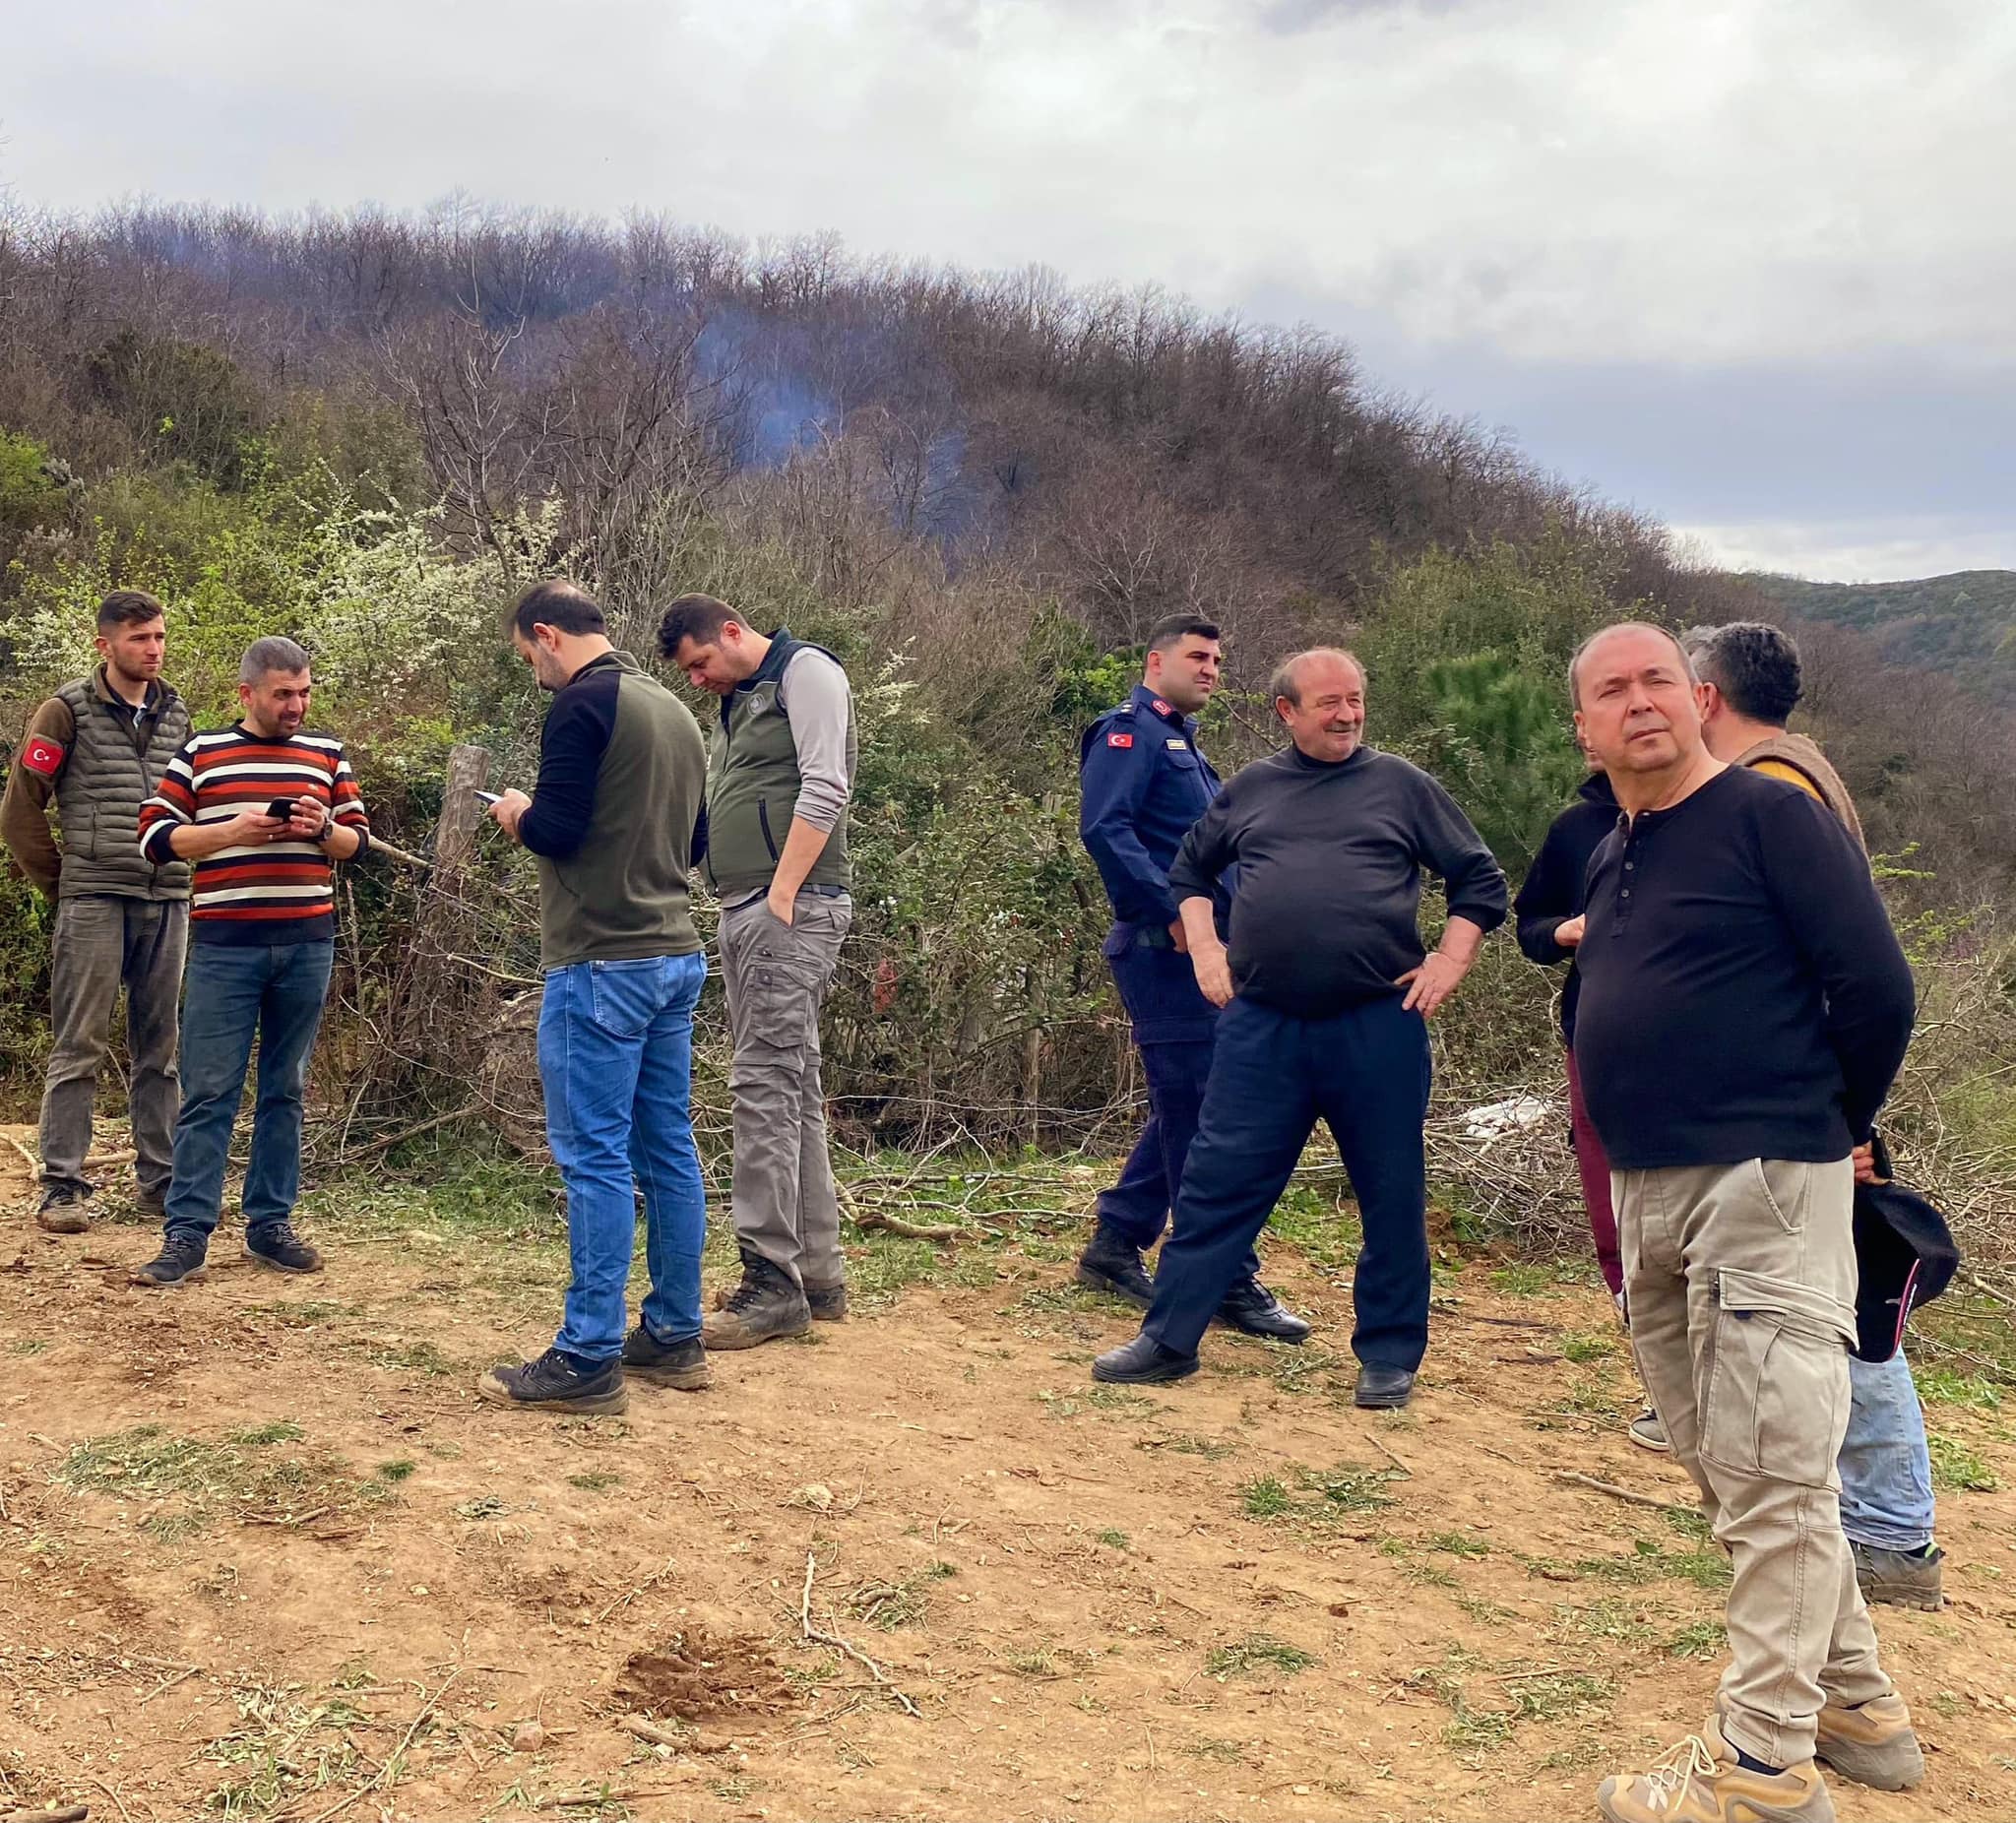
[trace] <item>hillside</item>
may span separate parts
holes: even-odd
[[[1880,652],[1893,661],[1944,672],[1960,682],[2005,703],[2016,703],[2016,569],[1966,571],[1911,581],[1858,584],[1820,583],[1784,575],[1752,574],[1742,580],[1791,614],[1858,630],[1871,636]]]

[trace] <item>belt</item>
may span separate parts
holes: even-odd
[[[1172,952],[1175,948],[1174,939],[1166,927],[1153,925],[1136,926],[1132,941],[1134,946]]]
[[[843,886],[827,884],[807,884],[798,889],[799,895],[826,898],[849,897],[849,889]],[[727,910],[741,910],[767,897],[767,892],[757,891],[725,906]]]

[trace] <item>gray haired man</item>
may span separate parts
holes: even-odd
[[[722,703],[710,752],[704,843],[695,845],[722,905],[719,943],[732,1037],[733,1217],[744,1277],[706,1319],[702,1340],[709,1351],[747,1348],[846,1315],[846,1282],[823,1100],[819,1018],[852,913],[846,817],[856,764],[856,739],[850,682],[834,655],[778,629],[766,637],[718,598],[689,594],[667,606],[659,631],[660,654]]]

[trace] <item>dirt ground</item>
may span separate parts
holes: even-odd
[[[1724,1562],[1688,1519],[1558,1478],[1573,1473],[1684,1504],[1683,1477],[1622,1438],[1636,1389],[1594,1278],[1441,1249],[1433,1345],[1413,1410],[1376,1418],[1350,1408],[1348,1246],[1326,1207],[1269,1256],[1269,1281],[1320,1326],[1302,1351],[1214,1335],[1198,1378],[1153,1395],[1093,1387],[1089,1356],[1130,1332],[1127,1315],[1066,1287],[1075,1226],[1029,1217],[975,1244],[855,1236],[856,1315],[799,1342],[717,1358],[714,1389],[689,1395],[635,1385],[626,1417],[595,1420],[504,1413],[472,1397],[479,1369],[549,1340],[564,1266],[553,1227],[366,1166],[310,1205],[329,1271],[288,1281],[238,1264],[227,1233],[205,1285],[146,1294],[122,1282],[154,1237],[117,1214],[75,1240],[33,1229],[19,1154],[0,1144],[0,1804],[89,1803],[95,1819],[864,1818],[1446,1818],[1593,1816],[1597,1779],[1700,1725],[1717,1675]],[[1920,1792],[1888,1796],[1834,1782],[1846,1820],[2016,1816],[2016,1436],[1992,1376],[1970,1379],[1964,1357],[1930,1410],[1945,1472],[2000,1489],[1941,1494],[1951,1603],[1942,1614],[1879,1611],[1891,1667],[1914,1706],[1931,1769]],[[1093,1183],[1084,1166],[1049,1185],[1044,1201],[1082,1209]]]

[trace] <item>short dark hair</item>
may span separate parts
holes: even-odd
[[[529,586],[516,597],[511,610],[511,625],[517,636],[530,641],[535,625],[545,624],[569,635],[606,634],[607,624],[601,606],[582,589],[563,579],[546,579]]]
[[[1149,631],[1145,650],[1150,653],[1166,651],[1185,639],[1195,636],[1218,643],[1222,638],[1220,627],[1213,622],[1194,614],[1179,614],[1166,617],[1153,625]]]
[[[1779,627],[1757,622],[1734,622],[1720,626],[1692,629],[1683,642],[1702,680],[1714,684],[1728,706],[1744,719],[1783,727],[1802,695],[1802,669],[1796,643]]]
[[[1269,691],[1271,701],[1286,700],[1298,709],[1301,705],[1299,673],[1300,666],[1307,660],[1323,659],[1348,662],[1357,674],[1362,687],[1366,680],[1364,666],[1354,653],[1343,648],[1317,647],[1292,654],[1278,664],[1270,680]]]
[[[96,614],[96,631],[101,635],[109,634],[116,627],[147,624],[158,618],[164,618],[164,604],[153,594],[137,589],[120,589],[110,593],[101,601]]]
[[[668,604],[662,617],[658,637],[661,656],[668,661],[675,661],[679,646],[689,639],[698,647],[718,643],[723,629],[729,621],[747,625],[741,614],[723,600],[704,594],[693,593],[681,596]]]

